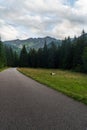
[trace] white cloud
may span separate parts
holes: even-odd
[[[3,40],[7,40],[19,38],[21,39],[31,37],[36,37],[49,35],[57,38],[65,38],[63,37],[70,35],[72,38],[74,35],[78,35],[80,34],[82,29],[84,28],[87,32],[87,24],[86,26],[87,20],[87,1],[85,0],[74,0],[73,5],[68,2],[71,0],[54,0],[56,1],[50,0],[23,0],[16,0],[18,1],[12,0],[7,0],[9,1],[4,0],[0,0],[0,31]]]
[[[3,39],[9,40],[10,38],[10,40],[15,39],[17,39],[17,37],[19,33],[15,28],[9,25],[5,25],[5,24],[1,27],[0,28],[2,40]]]

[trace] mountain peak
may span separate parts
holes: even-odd
[[[58,40],[54,38],[47,36],[43,38],[30,38],[23,40],[18,39],[10,41],[5,41],[4,44],[8,46],[10,46],[14,49],[17,50],[15,49],[20,50],[21,49],[23,45],[25,45],[28,51],[30,48],[40,49],[38,48],[43,48],[43,47],[45,43],[45,41],[48,46],[53,42],[58,45],[59,43],[60,45],[60,40]]]

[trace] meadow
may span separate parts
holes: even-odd
[[[78,73],[76,72],[66,71],[55,69],[35,69],[31,68],[33,69],[29,68],[18,68],[19,71],[29,77],[30,77],[35,80],[41,83],[46,85],[51,88],[63,93],[68,96],[73,98],[74,99],[75,99],[84,103],[87,104],[87,75],[85,74]],[[56,73],[54,74],[56,75],[51,75],[52,72]]]

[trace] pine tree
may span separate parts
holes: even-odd
[[[37,65],[37,51],[33,48],[34,49],[30,49],[28,56],[28,62],[30,67],[35,67],[36,69]]]
[[[28,56],[27,51],[25,45],[24,45],[21,51],[19,61],[19,66],[22,67],[27,67],[28,65]]]
[[[56,55],[57,47],[53,41],[51,44],[51,47],[49,49],[49,55],[48,59],[49,61],[49,65],[48,63],[49,68],[55,68],[55,64],[57,59]]]
[[[41,48],[39,48],[37,52],[37,67],[43,67],[43,63],[44,65],[43,60],[43,49]]]
[[[45,43],[43,49],[43,66],[44,68],[48,68],[48,48],[46,42]]]
[[[76,39],[75,44],[73,44],[74,51],[73,56],[73,66],[76,71],[82,71],[83,64],[83,60],[82,57],[84,49],[87,45],[87,42],[84,30],[83,29],[81,36]]]
[[[14,56],[12,48],[10,47],[5,46],[6,58],[7,62],[7,66],[13,67],[14,65]]]
[[[17,55],[16,50],[13,55],[14,55],[14,65],[12,66],[17,67],[18,65],[18,53]]]
[[[86,72],[87,72],[87,47],[85,47],[82,55],[83,65],[83,71]]]
[[[0,68],[6,66],[6,60],[5,49],[2,42],[1,41],[0,39]]]

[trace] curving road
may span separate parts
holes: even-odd
[[[75,101],[62,94],[55,91],[45,86],[40,84],[33,80],[25,76],[20,73],[14,68],[10,68],[0,73],[0,130],[87,130],[87,106],[81,103]]]

